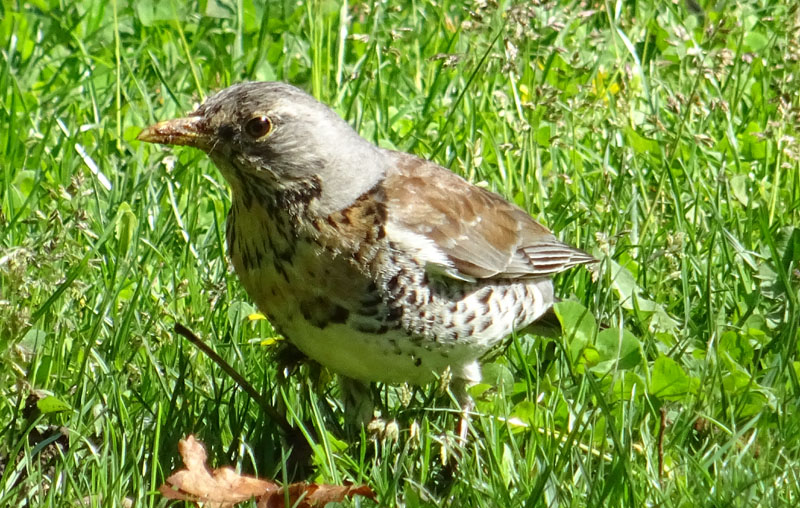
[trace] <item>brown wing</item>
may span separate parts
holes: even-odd
[[[452,266],[441,266],[444,273],[457,278],[529,278],[547,276],[577,265],[596,261],[589,254],[558,241],[549,230],[534,220],[524,211],[496,194],[473,185],[451,172],[435,164],[404,153],[395,152],[396,163],[386,178],[385,187],[389,219],[396,227],[428,240],[440,249]]]

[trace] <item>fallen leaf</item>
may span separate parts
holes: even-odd
[[[203,444],[190,435],[186,439],[179,441],[178,449],[186,468],[173,473],[159,489],[164,496],[170,499],[201,502],[208,508],[231,508],[237,504],[279,489],[279,485],[250,476],[237,474],[232,468],[226,467],[219,468],[212,471],[206,465],[207,455]]]
[[[376,502],[375,493],[366,485],[346,485],[342,486],[301,483],[294,483],[273,493],[262,496],[257,504],[258,508],[284,508],[288,507],[297,508],[322,508],[328,503],[341,501],[348,497],[360,495]],[[285,504],[286,498],[286,491],[288,491],[288,505]]]
[[[287,506],[299,508],[320,508],[331,502],[336,502],[358,495],[375,500],[375,493],[367,485],[335,485],[296,483],[283,487],[273,482],[238,473],[230,467],[223,467],[212,470],[206,465],[207,455],[203,444],[190,435],[185,439],[179,441],[178,448],[186,468],[169,475],[165,483],[159,487],[159,491],[167,498],[198,503],[203,503],[204,508],[232,508],[237,504],[256,498],[258,508],[283,508]]]

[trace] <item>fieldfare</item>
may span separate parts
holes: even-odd
[[[549,310],[554,301],[551,275],[576,265],[594,262],[591,256],[560,241],[522,209],[434,163],[409,154],[380,148],[363,138],[334,111],[299,89],[280,82],[250,82],[232,86],[214,95],[187,117],[164,121],[145,129],[137,138],[147,142],[195,147],[207,152],[231,187],[232,204],[227,221],[227,245],[233,266],[246,291],[278,331],[307,356],[348,379],[367,382],[426,384],[448,370],[462,407],[469,401],[465,387],[480,380],[480,360],[511,334],[526,327]]]

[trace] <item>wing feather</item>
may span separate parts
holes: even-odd
[[[496,194],[471,184],[462,178],[434,163],[401,152],[390,152],[396,161],[386,176],[385,187],[388,216],[393,231],[403,232],[399,237],[410,238],[416,235],[426,240],[418,243],[419,255],[428,262],[433,271],[461,280],[496,278],[531,278],[548,276],[577,265],[596,261],[592,256],[557,240],[553,234],[524,211]]]

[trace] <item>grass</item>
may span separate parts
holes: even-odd
[[[800,9],[790,0],[731,2],[502,3],[417,0],[397,7],[392,3],[210,1],[187,5],[177,2],[2,1],[0,19],[0,422],[0,506],[65,506],[166,505],[155,489],[177,464],[176,440],[192,432],[207,444],[213,462],[284,480],[369,483],[384,506],[796,506],[800,501],[800,444],[798,339],[800,263],[800,80]],[[328,374],[305,366],[285,380],[272,354],[274,333],[267,322],[249,317],[255,310],[230,270],[223,241],[228,192],[216,168],[198,151],[145,146],[134,139],[142,126],[186,112],[215,90],[246,79],[286,80],[333,104],[368,140],[428,157],[514,200],[566,240],[603,260],[593,271],[576,269],[556,279],[567,333],[557,340],[522,335],[485,370],[486,383],[473,388],[479,410],[453,476],[441,462],[442,449],[451,450],[456,416],[433,387],[413,391],[408,405],[401,388],[383,387],[385,421],[397,431],[397,439],[342,433],[337,388]],[[272,420],[216,366],[172,331],[178,321],[193,329],[297,424],[316,431],[309,468],[294,470]]]

